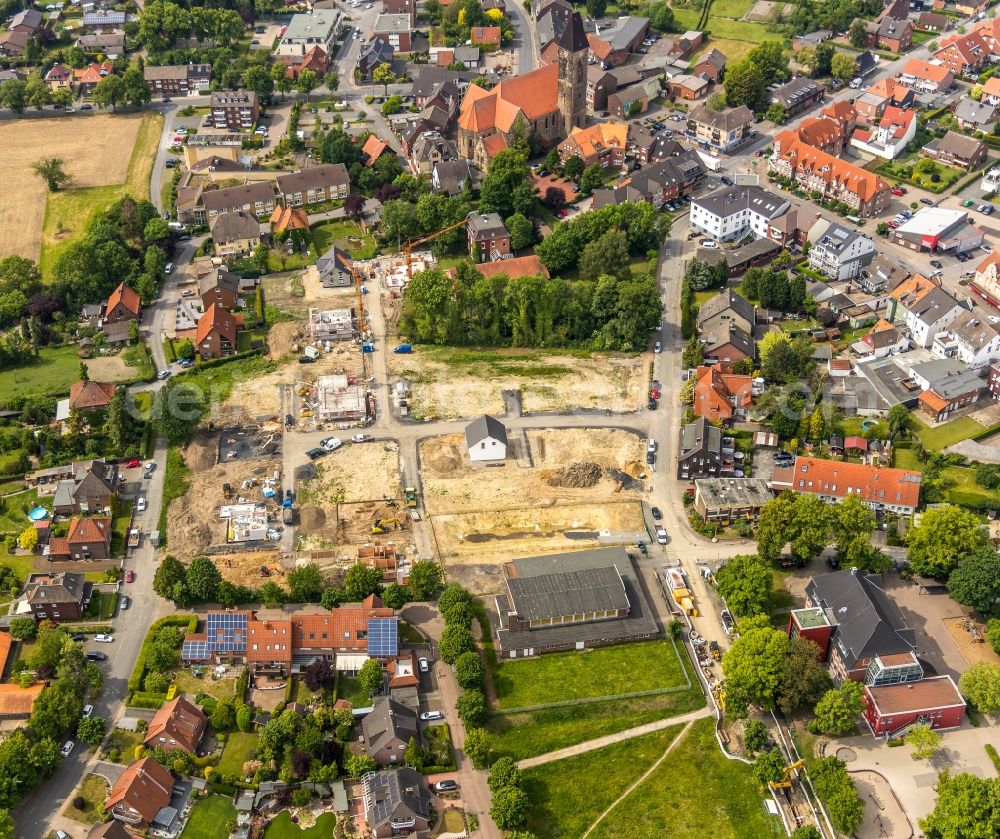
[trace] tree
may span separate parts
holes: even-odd
[[[350,567],[344,579],[343,586],[346,596],[353,601],[360,601],[372,594],[378,594],[382,587],[382,572],[378,569],[369,567],[359,561]]]
[[[514,759],[510,757],[504,756],[495,761],[490,770],[488,785],[491,791],[495,793],[504,788],[521,786],[521,771]]]
[[[187,569],[186,582],[187,590],[195,600],[205,602],[215,601],[221,579],[221,574],[210,557],[200,556],[193,559]]]
[[[501,830],[506,830],[518,827],[526,822],[530,804],[526,793],[518,787],[506,786],[494,793],[490,810],[490,816]]]
[[[249,705],[243,704],[236,709],[236,722],[237,726],[241,732],[249,732],[252,726],[253,712]]]
[[[565,190],[553,185],[549,185],[546,189],[543,201],[550,209],[557,211],[565,206],[567,199]]]
[[[384,85],[384,95],[388,97],[388,84],[396,82],[396,77],[392,70],[391,64],[387,63],[383,63],[376,66],[372,73],[372,78],[375,83]]]
[[[338,90],[340,81],[339,73],[335,70],[331,70],[324,75],[323,82],[324,84],[331,93]]]
[[[454,666],[457,683],[464,689],[481,688],[484,680],[484,669],[479,654],[474,651],[463,652],[456,660]]]
[[[727,68],[725,76],[725,87],[726,103],[731,107],[743,105],[754,111],[761,109],[766,100],[766,81],[757,65],[747,57],[736,64]]]
[[[478,689],[466,689],[456,702],[456,708],[460,719],[468,725],[481,725],[488,718],[488,710],[483,692]]]
[[[722,659],[723,671],[726,677],[726,711],[737,717],[745,716],[749,705],[754,704],[766,709],[772,709],[775,704],[775,695],[782,676],[788,645],[788,639],[786,634],[767,625],[751,623],[749,628],[742,633]]]
[[[194,360],[196,353],[196,349],[194,343],[191,339],[183,339],[174,346],[176,356],[180,360]]]
[[[586,9],[589,16],[593,19],[598,19],[604,16],[607,8],[607,4],[606,0],[586,0]]]
[[[369,696],[373,695],[381,686],[383,682],[383,672],[380,663],[375,659],[368,659],[362,666],[358,673],[358,681],[361,686]]]
[[[359,193],[351,193],[344,199],[344,208],[345,214],[348,218],[356,220],[362,217],[364,210],[365,200],[364,196]]]
[[[832,511],[817,496],[801,494],[783,493],[763,506],[759,515],[757,527],[758,555],[767,562],[773,562],[779,557],[786,543],[791,542],[792,553],[798,559],[807,560],[817,556],[829,542],[831,534],[831,521]]]
[[[38,628],[34,618],[27,616],[14,618],[9,627],[9,635],[16,640],[25,641],[33,641],[37,636]]]
[[[298,79],[296,81],[296,90],[306,96],[307,102],[311,92],[317,88],[320,84],[320,80],[318,74],[313,70],[306,68],[300,72]]]
[[[103,740],[107,725],[106,720],[97,716],[91,716],[86,718],[81,719],[77,728],[77,737],[84,742],[90,745],[97,745]]]
[[[433,561],[422,560],[412,563],[410,574],[407,586],[414,601],[426,601],[432,599],[441,590],[443,579],[441,566]]]
[[[739,618],[769,613],[773,581],[771,569],[756,555],[737,555],[728,560],[715,574],[717,588],[724,598],[729,609]]]
[[[101,107],[111,106],[115,113],[119,104],[126,103],[126,88],[124,78],[114,74],[109,74],[95,85],[92,95],[93,102]]]
[[[866,21],[860,18],[854,20],[849,29],[849,39],[852,46],[859,48],[863,46],[866,38]],[[840,80],[840,76],[834,71],[834,76]],[[836,61],[836,53],[833,57],[832,62]],[[852,74],[854,68],[852,59]]]
[[[814,707],[815,719],[812,726],[820,733],[838,737],[850,735],[855,732],[855,721],[864,709],[863,687],[860,683],[847,679],[840,687],[828,690]]]
[[[154,574],[153,587],[156,594],[161,597],[173,600],[178,585],[185,586],[186,580],[186,568],[175,556],[167,555],[157,568]]]
[[[18,544],[19,548],[33,553],[37,547],[38,543],[38,532],[37,528],[30,526],[21,531],[18,537]]]
[[[514,213],[506,220],[506,225],[511,237],[511,249],[517,251],[530,246],[535,240],[534,227],[533,222],[521,213]]]
[[[766,724],[760,720],[756,719],[749,719],[744,723],[743,738],[744,746],[747,751],[751,753],[757,752],[762,750],[769,740],[769,733]]]
[[[352,778],[358,778],[369,772],[377,770],[377,764],[374,759],[365,754],[351,754],[345,761],[345,770],[348,776]]]
[[[999,791],[997,778],[985,779],[966,773],[961,773],[953,776],[946,770],[941,774],[935,787],[937,798],[934,809],[926,818],[919,820],[919,825],[929,839],[994,839],[1000,832],[1000,807],[997,803]]]
[[[335,673],[329,662],[322,659],[318,659],[304,669],[304,680],[308,690],[315,691],[328,687],[333,684],[335,677]]]
[[[993,714],[1000,712],[1000,665],[987,662],[977,662],[970,665],[961,675],[959,685],[962,694],[968,700],[982,713]]]
[[[913,748],[912,756],[914,760],[925,759],[929,760],[939,751],[941,744],[941,735],[926,724],[921,723],[913,727],[905,737],[905,743]]]
[[[534,207],[535,201],[533,188],[529,185],[530,171],[525,156],[519,148],[502,150],[491,161],[487,174],[483,180],[480,191],[480,210],[484,212],[496,212],[505,220],[517,211],[529,216]]]
[[[404,758],[407,765],[419,771],[423,769],[424,764],[421,749],[415,737],[411,737],[408,742],[405,752]]]
[[[787,111],[785,107],[779,103],[775,102],[770,105],[765,113],[765,119],[771,122],[775,125],[782,125],[787,118]]]
[[[38,76],[32,75],[27,81],[25,91],[27,103],[40,111],[45,105],[52,103],[52,92],[48,85]]]
[[[601,166],[597,164],[593,164],[585,168],[579,179],[580,193],[585,196],[590,195],[594,190],[603,186],[604,180],[604,172]]]
[[[976,515],[952,504],[926,510],[918,526],[911,530],[907,540],[907,547],[913,573],[945,580],[958,564],[959,558],[971,554],[989,542]]]
[[[287,582],[289,590],[289,599],[294,602],[318,602],[324,587],[324,581],[322,573],[316,563],[310,562],[298,566],[289,572],[287,576]]]
[[[217,731],[226,732],[232,730],[236,724],[236,719],[234,707],[230,702],[224,701],[218,701],[211,715],[211,721],[213,728]]]
[[[441,658],[446,664],[454,664],[462,653],[475,651],[475,642],[471,632],[466,626],[459,623],[453,623],[446,626],[439,641],[439,650]]]
[[[886,417],[886,421],[888,426],[890,435],[894,438],[905,437],[909,435],[913,425],[913,420],[908,409],[902,404],[897,404],[890,409]]]
[[[791,715],[801,708],[814,706],[831,685],[830,677],[826,668],[818,659],[819,650],[816,644],[807,638],[799,636],[789,639],[787,651],[775,696],[778,707],[785,715]]]
[[[759,786],[766,787],[771,783],[775,783],[782,780],[785,766],[785,759],[779,750],[774,749],[758,755],[751,770],[753,778]]]
[[[11,79],[4,82],[0,86],[0,103],[18,114],[23,113],[27,100],[27,86],[25,82],[18,79]]]
[[[850,494],[839,504],[834,506],[833,514],[834,524],[834,535],[843,566],[865,568],[873,551],[871,543],[871,535],[875,528],[876,522],[873,510],[856,494]]]
[[[805,825],[796,829],[791,835],[791,839],[823,839],[822,835],[816,827],[812,825]]]
[[[0,808],[0,839],[14,839],[16,827],[12,816],[7,808]]]
[[[695,368],[701,365],[704,360],[704,348],[699,338],[696,334],[692,334],[682,354],[682,364],[684,368]]]
[[[810,766],[809,773],[815,791],[827,806],[833,824],[841,833],[852,835],[860,825],[863,818],[864,802],[858,795],[853,783],[846,771],[846,763],[835,757],[831,756],[818,759]]]
[[[381,112],[384,116],[388,116],[400,113],[403,108],[401,96],[396,95],[388,97],[381,107]]]
[[[972,607],[984,614],[989,614],[1000,601],[1000,557],[990,544],[979,545],[972,553],[963,557],[959,565],[948,577],[947,586],[950,595],[956,602]]]
[[[582,278],[593,280],[606,276],[622,280],[630,278],[629,259],[629,249],[626,235],[622,230],[613,229],[607,231],[585,245],[579,259],[579,268]],[[607,286],[609,292],[617,287],[613,283]]]
[[[488,766],[493,747],[493,737],[483,728],[469,728],[466,732],[466,737],[462,747],[463,752],[472,762],[475,769],[482,770]]]
[[[131,67],[123,73],[124,91],[124,100],[136,108],[151,101],[152,95],[149,84],[145,80],[143,70],[138,67]]]
[[[852,55],[838,51],[833,56],[831,60],[831,75],[838,80],[845,83],[851,79],[855,71],[855,59]],[[863,29],[865,21],[860,21]]]
[[[410,599],[410,593],[407,588],[396,583],[389,583],[382,592],[381,598],[387,607],[397,610],[402,608]]]
[[[274,82],[267,67],[263,65],[252,65],[245,70],[243,74],[243,87],[256,92],[262,103],[266,104],[270,102],[274,88]]]
[[[564,174],[569,178],[575,181],[579,179],[585,168],[583,160],[577,155],[571,155],[563,165]]]
[[[51,158],[43,158],[33,163],[32,168],[38,176],[45,181],[50,192],[55,192],[71,180],[70,176],[64,171],[63,166],[64,162],[62,158],[53,157]]]
[[[765,79],[770,80],[782,79],[788,77],[788,58],[785,53],[783,44],[777,40],[767,40],[750,50],[746,57],[756,65]]]

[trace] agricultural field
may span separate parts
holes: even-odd
[[[681,730],[678,725],[572,757],[524,770],[522,776],[531,804],[526,828],[540,839],[574,839],[583,835],[587,828],[660,757]]]
[[[411,354],[389,354],[388,369],[391,382],[406,380],[411,385],[410,410],[415,418],[447,419],[503,412],[503,390],[520,390],[524,413],[563,412],[575,409],[626,412],[639,409],[645,397],[646,369],[641,356],[615,355],[573,351],[500,349],[486,352],[472,350],[421,346]]]
[[[40,261],[43,275],[49,274],[61,249],[78,235],[92,216],[126,192],[136,197],[148,198],[150,175],[163,121],[159,114],[96,114],[84,117],[57,117],[6,121],[0,128],[0,141],[5,151],[0,163],[0,173],[6,186],[6,200],[0,211],[0,252],[17,254]],[[34,174],[30,164],[43,157],[61,157],[72,182],[60,192],[48,195],[44,182]]]
[[[786,835],[778,818],[767,816],[748,765],[725,757],[716,743],[713,718],[705,718],[694,723],[684,738],[646,780],[607,815],[590,835],[596,839],[619,839],[626,836],[669,836],[673,839],[699,839],[709,836],[719,839],[761,839]]]

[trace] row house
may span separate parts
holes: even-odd
[[[983,37],[974,32],[963,35],[958,34],[946,37],[939,44],[939,48],[933,55],[934,61],[948,68],[954,76],[973,76],[979,73],[990,57],[990,49]]]
[[[970,368],[956,358],[941,358],[914,365],[909,369],[909,377],[921,390],[917,401],[919,409],[934,422],[943,422],[951,418],[956,412],[974,405],[983,394],[985,383],[978,371]]]
[[[177,66],[160,66],[146,65],[144,69],[144,77],[154,94],[171,95],[187,95],[192,92],[205,90],[210,86],[212,74],[212,68],[210,64],[189,64]]]
[[[627,144],[628,126],[622,123],[597,123],[587,128],[574,127],[567,138],[558,147],[558,152],[563,163],[574,156],[580,158],[586,167],[596,164],[605,168],[609,167],[620,168],[624,162]]]
[[[771,92],[770,103],[782,106],[788,117],[793,117],[823,100],[824,96],[824,90],[823,86],[806,77],[801,77],[775,87]]]
[[[915,138],[917,124],[916,111],[889,106],[884,111],[877,125],[871,129],[856,129],[851,139],[852,146],[880,158],[892,160],[905,151],[907,146]]]
[[[970,369],[982,369],[1000,356],[1000,333],[981,313],[973,311],[961,313],[942,330],[935,335],[931,347],[931,353],[940,358],[955,358]]]
[[[260,111],[260,102],[257,92],[246,90],[237,90],[233,91],[216,91],[211,94],[210,101],[210,115],[213,126],[218,129],[227,129],[231,131],[241,131],[252,127],[257,122]]]
[[[647,201],[659,208],[668,202],[689,194],[694,187],[703,181],[707,173],[704,163],[695,151],[682,149],[678,156],[668,158],[637,171],[611,189],[597,189],[593,195],[593,209],[629,201]]]
[[[336,164],[324,164],[309,167],[288,175],[277,177],[277,189],[283,203],[287,206],[300,207],[328,201],[343,199],[350,193],[351,182],[346,166],[341,163]]]
[[[781,132],[780,154],[776,148],[768,162],[769,170],[797,181],[804,190],[821,192],[825,198],[844,202],[860,217],[879,215],[888,209],[891,196],[891,187],[884,179],[873,173],[803,143],[791,132]]]
[[[242,185],[203,192],[202,201],[209,223],[218,216],[231,213],[244,212],[260,217],[269,216],[277,205],[274,187],[272,181],[254,181]]]
[[[910,48],[912,42],[913,24],[906,18],[883,17],[866,25],[865,32],[865,46],[887,50],[898,54],[904,52]]]
[[[687,123],[687,135],[700,144],[724,153],[741,145],[753,135],[753,127],[755,119],[753,112],[744,105],[716,112],[705,105],[700,105],[689,113]]]
[[[946,165],[965,169],[970,171],[983,163],[987,156],[987,146],[983,141],[949,130],[944,137],[934,140],[922,148],[922,154]]]
[[[772,485],[776,492],[788,489],[796,493],[813,495],[828,503],[840,503],[849,495],[856,495],[874,510],[910,515],[918,509],[921,478],[920,473],[907,470],[874,466],[862,463],[832,461],[812,457],[798,456],[793,467],[773,470]]]
[[[931,94],[943,93],[950,89],[954,83],[955,72],[944,63],[933,63],[912,58],[897,75],[898,82],[920,93]]]

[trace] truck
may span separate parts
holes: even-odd
[[[130,530],[128,537],[127,544],[128,548],[136,548],[140,546],[141,542],[141,532],[137,529],[134,528]]]
[[[413,487],[406,487],[404,491],[406,506],[411,508],[417,506],[417,502],[416,489]]]
[[[313,346],[308,346],[304,348],[303,353],[305,357],[308,357],[314,360],[320,356],[320,350]]]
[[[159,547],[160,543],[160,535],[159,530],[154,530],[149,533],[150,544],[155,547]]]
[[[666,582],[675,603],[682,608],[687,615],[694,616],[698,614],[694,604],[694,598],[688,585],[687,580],[682,570],[678,568],[666,568],[665,573]]]
[[[293,525],[295,520],[295,513],[294,508],[290,506],[282,507],[282,521],[284,525],[289,526]]]
[[[394,349],[394,353],[399,354],[408,354],[412,352],[412,347],[408,344],[400,344]]]
[[[697,150],[698,156],[710,171],[717,172],[722,169],[722,162],[717,158]]]

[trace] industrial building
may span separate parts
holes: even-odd
[[[897,244],[919,252],[962,253],[978,248],[983,242],[983,231],[968,222],[968,213],[963,210],[953,210],[940,207],[928,207],[920,210],[910,219],[893,230],[890,235]]]

